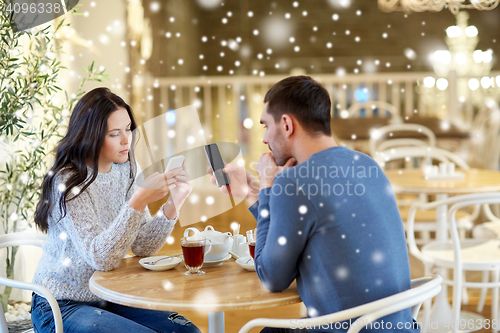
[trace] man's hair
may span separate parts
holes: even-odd
[[[314,135],[322,133],[331,137],[331,103],[329,95],[326,89],[320,84],[308,76],[291,76],[280,81],[273,86],[267,93],[264,99],[264,103],[268,103],[267,112],[273,116],[275,122],[278,122],[283,114],[288,114],[294,116],[309,134]]]

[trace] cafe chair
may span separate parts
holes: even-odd
[[[365,109],[365,117],[369,118],[375,116],[375,110],[377,110],[378,117],[384,118],[389,115],[391,118],[391,123],[403,123],[397,107],[384,101],[367,101],[365,102],[358,102],[354,103],[347,109],[348,113],[347,118],[359,118],[361,115],[361,111]]]
[[[402,160],[410,161],[415,158],[421,160],[421,164],[416,167],[422,167],[423,165],[430,164],[434,161],[441,162],[452,162],[456,164],[458,168],[465,170],[470,170],[469,166],[461,157],[456,154],[444,149],[435,147],[419,147],[414,146],[410,147],[404,147],[392,148],[376,153],[374,157],[375,161],[385,170],[388,164],[393,161]],[[431,239],[430,233],[436,231],[437,227],[435,211],[418,211],[414,229],[418,232],[420,237],[417,240],[417,244],[422,245],[428,243]],[[472,223],[479,215],[480,211],[480,207],[476,206],[470,214],[463,211],[459,211],[460,229],[463,235],[465,229],[471,227]],[[398,200],[398,206],[403,222],[405,230],[407,230],[407,224],[406,220],[408,215],[410,205],[416,200],[420,201],[427,202],[427,198],[425,195],[411,200]]]
[[[428,127],[417,124],[406,124],[396,124],[384,126],[376,129],[370,133],[369,146],[369,152],[371,156],[375,156],[377,152],[383,151],[390,148],[418,146],[422,147],[436,147],[436,136]],[[392,138],[391,134],[398,133],[398,138]],[[405,137],[400,137],[401,136],[407,136]]]
[[[486,239],[500,239],[500,218],[494,215],[491,210],[490,206],[485,204],[483,207],[483,213],[488,222],[484,222],[478,225],[473,228],[472,233],[473,238]],[[482,312],[483,310],[487,292],[487,288],[482,288],[479,301],[477,307],[477,312]],[[483,273],[483,282],[489,282],[489,272],[485,271]]]
[[[431,275],[431,276],[415,279],[411,281],[411,289],[365,304],[330,314],[325,315],[312,318],[292,319],[276,319],[262,318],[254,319],[248,322],[240,329],[239,333],[249,333],[253,328],[260,327],[290,328],[292,321],[304,327],[316,325],[321,325],[321,323],[333,323],[345,321],[351,319],[357,319],[351,325],[347,333],[354,333],[358,332],[368,324],[390,314],[409,308],[411,308],[412,317],[416,320],[420,307],[423,302],[436,296],[441,290],[442,278],[438,275]]]
[[[63,333],[63,327],[61,313],[57,302],[49,290],[43,286],[32,283],[18,281],[0,276],[0,284],[9,287],[35,291],[38,294],[47,299],[51,307],[55,321],[55,333]],[[44,234],[30,233],[11,233],[9,234],[0,235],[0,248],[5,248],[17,246],[28,245],[42,247],[48,237]],[[8,328],[5,315],[1,310],[0,321],[0,333],[8,333]]]
[[[500,260],[500,239],[479,239],[475,238],[461,239],[458,232],[456,216],[458,210],[468,207],[487,204],[500,204],[500,193],[482,193],[457,196],[429,203],[415,202],[411,207],[408,218],[407,240],[410,252],[425,264],[426,274],[432,270],[440,268],[453,269],[453,279],[444,278],[444,284],[453,286],[452,322],[459,322],[462,297],[462,288],[491,288],[493,294],[491,312],[491,319],[498,322],[499,316]],[[415,218],[417,210],[425,210],[434,209],[443,205],[451,205],[448,210],[448,223],[451,239],[444,241],[434,241],[424,245],[420,250],[417,246],[415,239]],[[483,282],[466,282],[463,278],[463,271],[476,271],[483,272]],[[484,280],[484,272],[493,274],[493,281]],[[455,333],[459,327],[454,327]]]
[[[471,135],[469,151],[471,154],[471,163],[474,167],[493,170],[499,170],[500,156],[500,109],[497,103],[491,100],[479,108],[478,112],[474,118],[470,131]]]

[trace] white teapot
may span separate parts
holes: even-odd
[[[188,237],[189,231],[193,231],[195,235],[199,235],[204,237],[210,240],[212,244],[212,248],[205,256],[204,262],[206,262],[222,260],[229,252],[232,247],[233,241],[232,234],[229,232],[224,233],[216,231],[214,229],[211,225],[207,225],[205,230],[201,232],[197,229],[193,227],[187,228],[184,232],[184,237]]]

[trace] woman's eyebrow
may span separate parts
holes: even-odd
[[[114,129],[112,130],[107,131],[109,132],[114,131],[118,131],[121,129]],[[131,121],[130,123],[125,127],[129,127],[131,125]]]

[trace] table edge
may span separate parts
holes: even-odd
[[[89,288],[95,295],[107,301],[127,306],[136,307],[147,309],[168,310],[168,309],[178,311],[205,311],[209,312],[214,311],[220,311],[243,310],[267,308],[303,302],[302,301],[299,294],[287,296],[279,299],[275,299],[247,302],[215,304],[211,303],[195,304],[183,304],[174,302],[168,303],[165,301],[158,301],[142,299],[135,296],[126,295],[103,288],[95,280],[94,273],[89,281]],[[266,305],[277,303],[275,305],[267,306]]]

